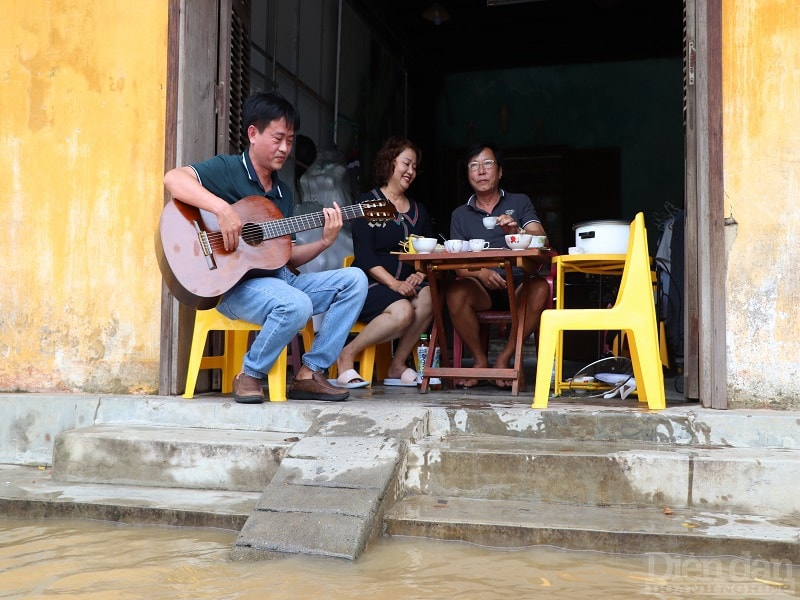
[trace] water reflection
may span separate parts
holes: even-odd
[[[543,547],[514,550],[487,549],[466,544],[402,538],[383,540],[371,547],[357,562],[300,557],[258,562],[233,562],[228,557],[237,533],[223,530],[132,526],[92,521],[28,520],[0,519],[0,598],[162,599],[288,599],[309,598],[344,599],[372,598],[435,599],[466,598],[486,599],[531,598],[563,599],[630,598],[793,598],[798,592],[792,566],[737,559],[701,559],[663,555],[637,556],[614,556],[598,553],[572,552]]]

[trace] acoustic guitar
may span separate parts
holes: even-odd
[[[275,270],[289,262],[292,247],[291,234],[324,226],[324,212],[317,212],[284,218],[276,205],[265,197],[247,196],[232,205],[243,223],[238,246],[235,251],[226,251],[216,217],[211,213],[173,199],[164,206],[155,238],[155,248],[159,266],[166,285],[172,294],[183,304],[198,309],[208,309],[216,306],[221,296],[239,282],[252,269]],[[378,199],[341,207],[343,219],[367,218],[372,226],[381,225],[396,217],[396,210],[389,201]]]

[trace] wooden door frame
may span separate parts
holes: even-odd
[[[726,305],[726,266],[724,248],[723,133],[722,64],[722,0],[686,0],[687,47],[687,69],[694,71],[694,83],[687,86],[686,165],[686,253],[684,330],[685,334],[684,364],[685,394],[687,398],[700,400],[703,406],[720,409],[727,408]]]
[[[166,84],[164,172],[176,166],[178,147],[177,130],[178,96],[179,87],[178,83],[180,42],[180,0],[169,0],[168,5],[167,64]],[[178,365],[176,350],[180,318],[180,306],[162,281],[161,291],[159,377],[158,394],[164,395],[177,393]],[[163,204],[167,203],[171,196],[164,189]]]
[[[221,0],[168,0],[167,81],[165,116],[165,151],[164,170],[206,158],[215,153],[216,125],[215,110]],[[181,305],[162,284],[161,307],[159,389],[160,395],[176,395],[183,392],[194,321],[195,310]],[[163,202],[169,201],[169,195],[165,190]]]

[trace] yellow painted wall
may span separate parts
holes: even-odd
[[[3,0],[0,41],[0,201],[5,224],[0,256],[3,277],[0,286],[0,390],[130,393],[157,391],[158,379],[161,277],[153,253],[153,233],[163,199],[164,126],[167,32],[167,2],[163,0]]]
[[[158,382],[160,277],[153,253],[153,231],[161,210],[164,136],[167,6],[165,0],[3,0],[0,33],[0,195],[4,226],[0,254],[0,391],[66,391],[100,393],[156,392]],[[725,213],[739,223],[726,228],[728,255],[727,289],[728,391],[730,405],[761,403],[799,406],[800,356],[800,248],[800,74],[800,13],[794,0],[723,0],[723,97]]]
[[[724,0],[723,5],[723,28],[724,174],[726,217],[731,210],[738,224],[726,228],[729,255],[727,279],[728,392],[730,404],[800,406],[800,258],[800,8],[795,0]]]

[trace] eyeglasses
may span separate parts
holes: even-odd
[[[488,159],[481,161],[474,161],[467,164],[469,170],[474,172],[478,171],[481,166],[487,171],[493,169],[498,163],[494,160]]]

